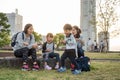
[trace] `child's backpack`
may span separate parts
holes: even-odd
[[[82,71],[90,71],[90,58],[86,56],[82,58],[77,58],[76,60],[79,65],[79,67],[81,70]]]
[[[17,42],[16,43],[17,35],[21,32],[18,32],[12,36],[11,42],[11,46],[14,47]],[[24,35],[22,31],[22,38],[24,41]]]

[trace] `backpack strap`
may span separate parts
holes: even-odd
[[[43,43],[42,49],[42,53],[44,53],[46,49],[46,46],[47,42]]]
[[[55,48],[54,45],[55,45],[53,41],[53,52]]]
[[[22,38],[24,41],[24,32],[22,32]],[[32,40],[32,35],[30,35],[30,40]]]
[[[22,38],[24,41],[24,32],[22,32]]]
[[[32,40],[32,35],[30,35],[30,40]]]

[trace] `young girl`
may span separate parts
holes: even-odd
[[[83,37],[79,34],[81,34],[81,29],[77,26],[73,26],[72,31],[73,34],[76,40],[77,44],[78,57],[84,57],[84,50],[82,48],[84,45]]]
[[[36,60],[37,60],[36,52],[36,48],[39,46],[35,43],[34,35],[32,34],[33,32],[33,28],[32,24],[26,24],[24,28],[24,31],[19,33],[17,36],[16,42],[17,42],[13,48],[14,52],[14,54],[15,56],[23,59],[23,63],[22,70],[29,70],[30,69],[28,63],[28,58],[31,54],[33,62],[33,66],[32,69],[34,70],[38,70],[39,68],[39,67]]]
[[[53,38],[53,34],[52,33],[48,33],[46,37],[47,41],[43,44],[42,50],[44,61],[45,59],[44,67],[45,69],[50,70],[53,68],[51,67],[47,64],[48,59],[51,58],[55,57],[57,62],[55,68],[56,69],[60,68],[59,67],[59,63],[60,57],[59,59],[59,54],[54,52],[54,47]]]

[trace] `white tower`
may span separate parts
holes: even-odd
[[[96,8],[95,10],[96,6],[96,0],[81,0],[81,13],[80,20],[81,18],[80,22],[81,20],[80,24],[80,27],[82,31],[82,34],[85,42],[85,51],[87,46],[86,45],[87,44],[88,38],[92,38],[91,39],[93,42],[96,38],[96,27],[95,26],[97,25],[93,24],[95,22],[96,12]]]

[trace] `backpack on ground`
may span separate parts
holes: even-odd
[[[86,56],[82,58],[77,58],[76,60],[78,64],[80,69],[82,70],[80,71],[90,71],[90,58]]]
[[[18,32],[12,36],[11,41],[11,46],[14,47],[17,42],[16,43],[17,35],[21,32]],[[22,38],[24,41],[24,35],[22,31]]]

